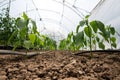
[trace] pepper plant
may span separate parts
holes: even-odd
[[[113,26],[112,28],[109,24],[109,26],[106,26],[105,29],[104,33],[101,33],[100,31],[100,35],[104,38],[104,42],[105,40],[109,45],[111,49],[118,47],[117,46],[116,41],[116,37],[114,36],[116,31],[115,30]]]
[[[67,38],[60,41],[59,48],[61,50],[72,50],[73,44],[72,46],[73,42],[73,39],[72,41],[73,36],[73,32],[72,32],[68,34]]]
[[[57,48],[56,41],[46,36],[44,36],[44,49],[47,50],[56,50]]]
[[[67,37],[67,38],[60,41],[59,48],[61,50],[70,50],[74,51],[78,50],[82,47],[84,46],[81,42],[85,41],[84,40],[84,37],[83,39],[84,35],[82,35],[82,32],[80,32],[77,34],[76,34],[72,32],[70,32]]]
[[[9,39],[8,42],[10,45],[13,40],[15,42],[11,44],[14,46],[14,50],[16,47],[24,47],[28,49],[32,46],[33,46],[32,44],[33,42],[34,36],[30,34],[30,33],[32,29],[31,29],[28,27],[30,22],[31,24],[32,22],[33,21],[29,18],[28,17],[24,12],[22,16],[23,17],[18,17],[16,20],[16,24],[17,28],[13,33]],[[32,27],[36,27],[33,23],[32,26]],[[31,45],[31,46],[27,46],[30,45]]]
[[[105,43],[105,41],[112,46],[110,47],[113,48],[114,47],[115,49],[117,45],[116,44],[115,31],[114,27],[109,26],[105,26],[101,21],[95,20],[89,22],[88,17],[87,15],[84,20],[80,21],[80,22],[76,29],[77,35],[80,35],[84,37],[81,38],[79,37],[78,39],[80,42],[82,38],[84,38],[85,41],[83,41],[85,47],[86,46],[87,47],[88,45],[90,50],[91,56],[92,57],[93,56],[92,52],[91,52],[93,48],[94,45],[96,48],[97,44],[99,48],[104,49],[105,49],[104,41]],[[83,29],[80,33],[79,31],[79,28],[82,27],[83,27]]]
[[[41,35],[37,30],[36,22],[30,18],[24,13],[23,13],[22,17],[18,17],[16,20],[16,24],[17,28],[16,29],[10,37],[8,41],[8,43],[14,46],[13,50],[14,50],[18,47],[23,47],[29,50],[30,48],[35,49],[49,49],[51,50],[56,49],[56,42],[50,38],[44,35]],[[13,43],[11,42],[14,41]]]

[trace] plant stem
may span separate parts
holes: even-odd
[[[90,57],[92,58],[93,57],[93,53],[91,52],[92,50],[92,40],[91,35],[93,34],[90,34],[90,27],[87,22],[88,30],[89,34],[90,46],[89,45],[90,49]]]

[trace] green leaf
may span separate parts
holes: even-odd
[[[116,38],[115,37],[111,37],[110,39],[114,44],[116,42]]]
[[[40,39],[42,38],[38,37],[40,36],[36,36],[35,44],[38,46],[42,46],[43,48],[44,44],[44,41]]]
[[[78,33],[80,27],[83,27],[85,24],[85,20],[83,20],[79,22],[79,24],[76,29],[76,33]]]
[[[85,24],[85,20],[82,20],[82,22],[81,20],[79,24],[82,28]]]
[[[114,27],[110,27],[110,31],[113,36],[115,33],[115,28]]]
[[[105,31],[103,34],[105,38],[110,38],[110,32],[109,31]]]
[[[26,49],[30,49],[32,46],[32,42],[28,40],[26,40],[25,42],[24,40],[24,45],[23,45]]]
[[[60,41],[59,49],[61,50],[65,50],[66,48],[66,39],[64,39]]]
[[[91,21],[90,24],[94,32],[97,33],[98,29],[98,26],[96,21]]]
[[[90,27],[86,27],[84,28],[85,34],[89,37],[93,36],[92,35],[92,31]]]
[[[90,15],[86,15],[85,18],[88,19]]]
[[[103,42],[99,42],[98,46],[99,44],[99,48],[103,49],[104,51],[105,47],[105,44],[104,46]]]
[[[73,36],[73,32],[71,32],[69,33],[67,38],[71,40],[72,36]]]
[[[33,45],[34,43],[36,38],[35,34],[29,34],[29,38],[32,43]]]
[[[15,30],[11,35],[9,38],[7,43],[9,44],[12,39],[13,41],[14,37],[15,36],[16,36],[18,32],[18,30]]]
[[[24,27],[28,25],[28,22],[25,20],[21,18],[17,18],[16,22],[18,27],[18,28],[22,29]]]
[[[35,33],[39,33],[37,30],[37,26],[35,21],[31,20],[32,26],[32,32]]]
[[[84,42],[84,32],[82,31],[78,33],[77,32],[76,36],[73,37],[73,41],[74,40],[76,45],[78,45]]]
[[[28,17],[25,13],[26,12],[23,12],[22,17],[26,20],[30,19]]]
[[[105,32],[105,28],[104,24],[100,21],[96,21],[96,23],[98,27],[99,30],[104,33]]]
[[[108,42],[110,41],[108,40],[110,36],[109,32],[107,31],[103,32],[105,33],[99,32],[99,33],[104,39],[105,40]]]
[[[93,43],[94,44],[96,44],[96,40],[94,38]]]
[[[77,25],[76,32],[77,33],[78,33],[80,25]]]
[[[115,48],[117,47],[117,44],[115,43],[110,44]]]
[[[15,51],[15,50],[18,46],[22,46],[21,43],[21,41],[14,42],[14,43],[13,47],[14,46],[12,50]]]
[[[84,45],[87,46],[87,41],[85,37],[84,40]]]
[[[20,40],[24,39],[25,41],[27,34],[27,27],[22,28],[19,32],[19,36]]]
[[[97,42],[101,41],[100,40],[100,38],[98,37],[96,37]]]

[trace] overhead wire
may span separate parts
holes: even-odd
[[[61,13],[53,10],[43,9],[38,8],[38,10],[50,12],[55,14],[60,15]],[[70,20],[72,19],[68,19],[70,18],[64,15],[62,16],[70,23],[74,26],[75,26],[74,22],[72,21]],[[31,10],[27,10],[27,12],[31,12],[35,10],[36,9],[29,9]],[[21,14],[20,12],[19,14]],[[43,19],[43,18],[42,17],[42,19]]]
[[[38,8],[38,10],[51,12],[58,14],[59,14],[61,13],[53,10],[46,9],[42,9]],[[27,12],[30,12],[36,10],[34,9],[31,9],[27,10]]]
[[[43,26],[44,28],[45,26],[45,25],[43,21],[42,21],[42,17],[41,17],[37,7],[34,2],[33,0],[32,1],[32,2],[35,8],[41,22],[42,22]]]
[[[31,0],[35,8],[37,13],[38,13],[39,18],[41,18],[40,14],[37,7],[36,6],[33,0]]]
[[[11,0],[9,0],[8,10],[8,14],[9,16],[11,5]]]
[[[73,4],[73,5],[66,1],[66,3],[74,8],[81,16],[82,17],[86,16],[80,11],[79,11],[75,5],[75,1]],[[82,10],[84,10],[83,8]]]
[[[7,17],[8,19],[8,23],[7,24],[9,28],[9,23],[10,19],[9,21],[10,17],[10,10],[11,4],[11,0],[9,0],[8,8],[7,12],[8,11]]]
[[[64,13],[64,6],[65,0],[63,0],[63,7],[61,16],[60,23],[61,25],[62,23],[62,21]]]
[[[83,19],[83,17],[74,9],[68,5],[66,4],[63,5],[67,7],[68,7],[68,8],[78,15],[79,17]],[[60,4],[64,4],[61,2],[56,0],[52,0]]]
[[[87,13],[91,13],[86,10],[81,8],[80,8],[76,6],[75,7],[77,0],[74,0],[73,7],[79,10],[81,10]]]
[[[74,4],[75,6],[75,4],[77,0],[74,0],[73,6]]]
[[[9,2],[7,2],[1,5],[0,6],[1,7],[2,7],[9,4]],[[12,0],[11,3],[15,1],[17,0]]]
[[[91,13],[90,12],[82,8],[76,7],[78,6],[73,5],[73,6],[75,9],[80,11],[81,10],[87,13]]]

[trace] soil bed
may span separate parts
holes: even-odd
[[[69,51],[51,51],[53,52],[48,52],[43,54],[31,56],[27,57],[28,56],[14,55],[0,55],[0,80],[120,80],[120,52],[110,53],[102,52],[94,52],[94,58],[90,59],[89,56],[91,54],[87,53],[76,55],[73,54]]]

